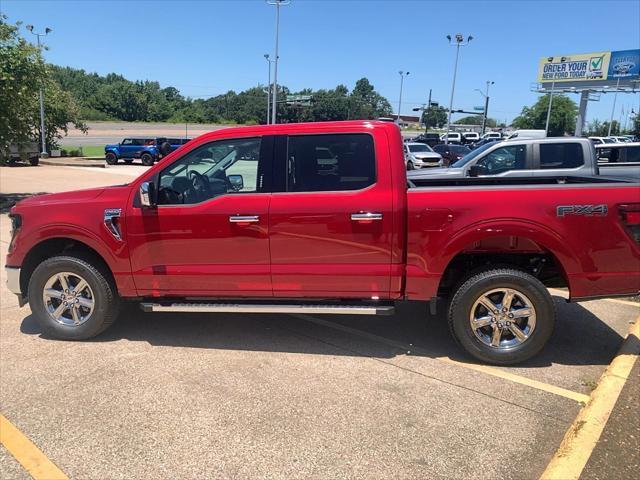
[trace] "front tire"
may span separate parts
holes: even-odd
[[[116,165],[118,162],[118,157],[112,152],[107,152],[105,156],[106,163],[110,165]]]
[[[545,346],[553,331],[555,319],[555,308],[551,297],[546,288],[538,279],[523,271],[509,268],[500,268],[482,271],[470,277],[457,289],[450,302],[448,319],[450,330],[455,339],[470,355],[484,362],[499,365],[511,365],[523,362],[535,356]]]
[[[148,166],[152,166],[154,162],[153,156],[152,155],[148,153],[144,153],[141,157],[141,162],[142,160],[143,165]]]
[[[107,273],[81,258],[70,256],[56,256],[43,261],[34,271],[29,282],[28,291],[29,302],[32,312],[45,334],[55,338],[66,340],[83,340],[96,336],[111,326],[117,317],[120,303],[115,287],[109,279]]]
[[[412,161],[408,161],[407,164],[407,170],[410,171],[415,169],[414,165]]]

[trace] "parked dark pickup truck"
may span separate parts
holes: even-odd
[[[97,335],[114,323],[122,300],[138,301],[149,312],[247,312],[335,314],[393,314],[396,301],[431,301],[440,297],[448,299],[447,321],[456,340],[471,355],[488,363],[511,364],[526,360],[540,351],[552,334],[555,319],[553,302],[546,286],[568,286],[571,300],[635,294],[640,290],[640,185],[621,179],[573,177],[425,180],[408,189],[399,128],[388,122],[352,121],[231,128],[203,135],[168,156],[128,185],[32,197],[17,204],[11,211],[12,237],[6,262],[9,288],[31,306],[32,313],[46,333],[62,339],[85,339]]]

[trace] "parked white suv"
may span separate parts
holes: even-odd
[[[463,143],[467,144],[476,142],[480,140],[480,136],[479,133],[475,132],[463,132],[462,135],[463,139]]]
[[[444,142],[446,140],[448,140],[448,143],[462,143],[462,137],[461,133],[455,132],[449,132],[448,135],[445,133],[440,136],[440,140]]]

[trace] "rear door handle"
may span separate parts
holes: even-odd
[[[232,223],[244,223],[242,224],[250,223],[254,223],[259,222],[259,216],[257,215],[238,215],[234,216],[230,216],[229,218],[229,222]]]
[[[365,212],[361,212],[359,213],[352,213],[351,216],[351,220],[354,221],[369,221],[382,220],[384,214],[380,213]]]

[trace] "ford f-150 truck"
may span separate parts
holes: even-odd
[[[586,176],[600,175],[607,176],[628,176],[640,179],[640,166],[629,163],[609,164],[602,162],[599,166],[595,148],[589,139],[574,137],[560,137],[536,139],[518,138],[501,142],[488,143],[472,151],[446,168],[435,168],[413,172],[408,175],[409,179],[430,178],[450,178],[496,176],[509,177],[535,176],[546,177],[551,175]]]
[[[44,333],[63,339],[85,339],[101,333],[115,321],[122,300],[135,300],[148,312],[304,312],[316,314],[391,314],[399,300],[429,301],[434,310],[437,298],[448,298],[447,320],[458,343],[477,359],[496,364],[512,364],[533,357],[551,337],[554,324],[554,304],[546,287],[568,287],[571,300],[635,294],[640,290],[640,185],[624,179],[569,177],[441,180],[408,186],[398,126],[373,120],[229,128],[202,135],[166,157],[130,184],[28,198],[11,209],[12,237],[6,262],[9,289],[18,295],[22,306],[27,300]]]

